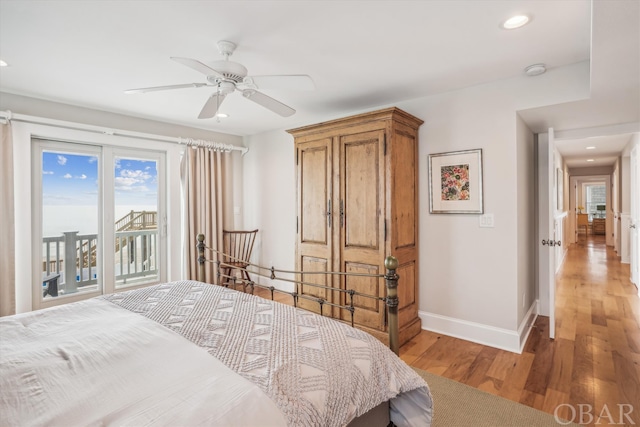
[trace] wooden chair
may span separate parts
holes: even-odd
[[[243,290],[246,290],[246,285],[251,279],[246,269],[249,263],[250,258],[258,229],[247,231],[235,231],[223,230],[223,255],[221,261],[226,266],[221,266],[221,272],[223,276],[220,284],[228,287],[231,284],[236,285],[235,275],[239,272],[240,278],[246,280],[243,282]],[[253,294],[253,285],[249,291]]]

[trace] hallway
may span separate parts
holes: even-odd
[[[562,267],[557,276],[556,307],[556,340],[548,340],[548,317],[539,317],[521,355],[430,332],[424,331],[401,348],[401,357],[411,365],[553,414],[557,410],[558,416],[588,425],[640,425],[640,300],[636,289],[629,279],[629,265],[621,264],[613,248],[605,246],[605,236],[581,235],[577,243],[570,246]]]

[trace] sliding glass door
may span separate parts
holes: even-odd
[[[165,216],[164,154],[145,150],[134,150],[86,144],[34,139],[34,230],[42,251],[35,258],[42,280],[33,286],[44,307],[64,297],[83,298],[108,293],[121,289],[157,283],[161,281],[167,251],[160,234]]]

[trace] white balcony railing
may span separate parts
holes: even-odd
[[[64,232],[62,236],[43,238],[43,260],[42,273],[43,281],[47,281],[48,295],[57,296],[59,292],[63,294],[68,294],[93,288],[97,289],[99,269],[97,260],[98,234],[81,235],[76,232]],[[115,233],[115,268],[116,286],[138,281],[145,277],[158,275],[158,267],[156,254],[158,229],[154,229],[146,230],[120,231]],[[49,282],[54,275],[56,280],[53,285]]]

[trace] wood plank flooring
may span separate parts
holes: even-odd
[[[558,416],[586,425],[640,425],[640,300],[636,288],[629,280],[629,265],[621,264],[613,249],[605,245],[604,236],[588,235],[570,247],[557,278],[556,305],[556,340],[548,340],[548,317],[539,317],[521,355],[438,334],[424,331],[400,348],[400,357],[411,365],[552,414],[557,410]]]

